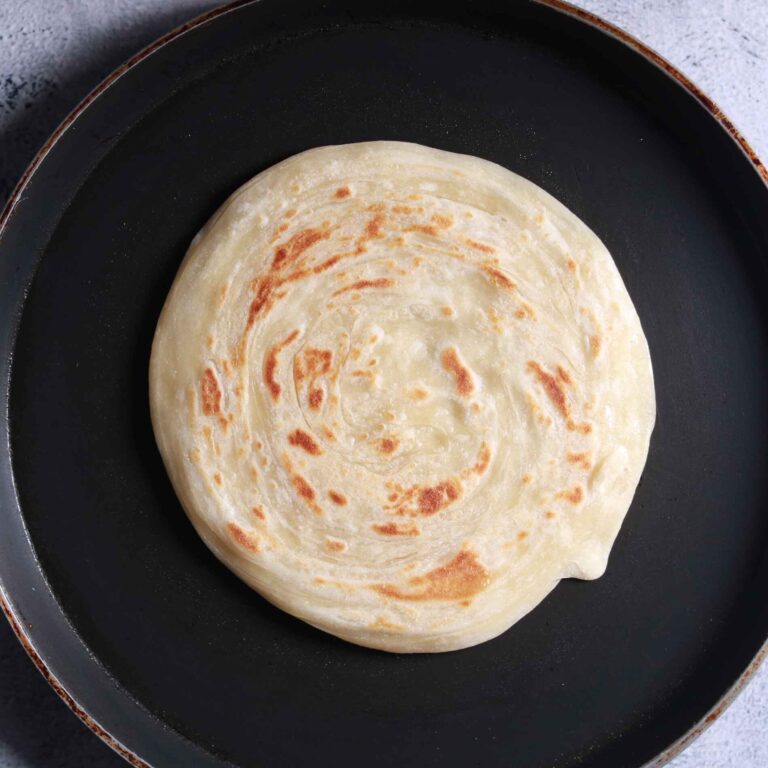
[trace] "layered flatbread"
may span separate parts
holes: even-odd
[[[535,607],[562,578],[593,579],[601,575],[644,466],[656,412],[650,355],[638,317],[609,252],[584,223],[538,186],[491,162],[412,144],[373,142],[313,149],[277,164],[238,189],[195,237],[175,280],[158,324],[151,357],[150,382],[152,417],[157,442],[179,499],[199,534],[217,557],[269,601],[310,624],[354,643],[396,652],[434,652],[464,648],[495,637]]]

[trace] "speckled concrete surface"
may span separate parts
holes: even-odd
[[[0,5],[0,202],[4,200],[31,157],[68,111],[105,75],[135,51],[179,23],[214,5],[206,0],[4,0]],[[621,26],[663,54],[701,86],[733,120],[763,158],[768,156],[768,1],[759,0],[578,0],[577,4]],[[125,764],[70,714],[29,662],[4,621],[0,620],[0,768],[116,768]],[[673,768],[765,768],[768,764],[768,669],[767,665],[717,723],[670,764]]]

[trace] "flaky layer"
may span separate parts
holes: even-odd
[[[637,316],[608,250],[584,224],[538,186],[490,162],[411,144],[376,142],[310,150],[276,165],[237,190],[196,237],[177,275],[157,327],[150,368],[151,414],[158,444],[178,496],[201,537],[224,563],[271,602],[314,625],[353,642],[392,651],[442,651],[466,647],[496,636],[534,607],[563,577],[594,578],[601,575],[645,463],[655,410],[650,354]]]

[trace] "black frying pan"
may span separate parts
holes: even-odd
[[[472,765],[526,768],[630,768],[664,762],[718,712],[751,670],[768,633],[768,396],[768,193],[764,169],[724,118],[687,81],[643,47],[588,15],[553,2],[442,2],[264,0],[207,15],[150,48],[105,82],[46,145],[12,199],[0,234],[0,360],[8,445],[0,454],[0,575],[8,617],[41,668],[92,727],[138,766],[389,766]],[[247,178],[285,157],[312,146],[383,138],[412,141],[491,159],[525,176],[554,194],[598,233],[613,254],[645,326],[655,367],[659,415],[646,471],[604,577],[593,583],[565,582],[534,612],[498,639],[455,654],[396,656],[347,645],[275,610],[221,566],[198,539],[177,503],[154,445],[146,395],[149,348],[160,307],[190,239],[225,197]]]

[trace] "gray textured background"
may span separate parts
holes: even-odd
[[[0,204],[4,201],[34,153],[70,109],[106,74],[137,50],[176,25],[218,3],[201,0],[1,0],[0,5]],[[577,4],[621,26],[660,52],[702,87],[729,115],[761,156],[768,159],[768,2],[764,0],[578,0]],[[73,717],[31,665],[6,624],[0,618],[0,768],[118,768],[125,764]],[[674,768],[765,768],[768,764],[768,666],[764,667],[724,716],[670,765]]]

